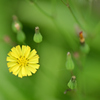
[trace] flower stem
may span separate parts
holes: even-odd
[[[71,72],[71,76],[73,76],[74,75],[72,70],[69,72]]]
[[[51,19],[52,19],[52,16],[47,13],[39,7],[37,3],[34,3],[34,4],[38,9],[38,10],[44,14],[46,16]]]
[[[69,4],[68,0],[67,0],[67,4],[62,0],[60,0],[64,3],[63,4],[67,6],[73,16],[76,21],[80,26],[81,28],[85,30],[80,23],[73,12],[69,5]]]
[[[52,17],[55,18],[56,18],[56,8],[57,0],[52,0]]]
[[[89,6],[90,14],[91,16],[92,6],[93,0],[89,0]]]

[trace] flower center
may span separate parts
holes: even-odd
[[[23,56],[22,56],[18,58],[18,64],[21,66],[26,66],[28,63],[27,64],[28,60]]]

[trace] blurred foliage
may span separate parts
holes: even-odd
[[[100,91],[99,87],[100,83],[100,76],[99,72],[100,58],[99,59],[100,51],[100,46],[99,48],[100,40],[100,0],[69,0],[69,5],[72,11],[72,14],[67,6],[66,6],[59,0],[37,0],[30,2],[30,0],[0,0],[0,63],[0,100],[85,100],[99,100],[100,96]],[[14,75],[9,72],[6,63],[6,58],[7,54],[13,46],[18,44],[17,38],[12,29],[12,15],[16,15],[21,23],[23,24],[23,30],[26,36],[26,43],[31,46],[32,49],[35,48],[40,56],[40,68],[35,75],[33,75],[30,77],[25,77],[21,79]],[[71,77],[70,72],[66,70],[65,64],[66,60],[66,55],[69,50],[73,55],[75,66],[74,74],[76,75],[78,90],[77,92],[70,92],[63,94],[67,87],[67,83],[68,83]],[[85,56],[80,53],[80,46],[78,34],[79,30],[84,31],[86,39],[86,43],[90,46],[90,52]],[[39,44],[39,47],[33,40],[33,36],[35,32],[35,27],[39,25],[43,39],[42,43]],[[78,60],[75,53],[79,54]],[[81,63],[83,68],[84,69],[80,70]],[[66,0],[63,1],[66,3]]]

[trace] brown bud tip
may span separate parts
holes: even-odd
[[[35,33],[38,33],[39,31],[39,27],[37,27],[39,26],[35,27]]]
[[[76,80],[76,76],[72,76],[72,79],[73,81]]]
[[[36,28],[35,26],[35,30],[39,30],[39,29],[38,25]]]
[[[83,44],[85,43],[85,40],[83,36],[83,33],[82,30],[79,34],[80,39],[80,43]]]
[[[79,34],[80,39],[81,39],[85,38],[83,37],[83,33],[82,30]]]
[[[17,30],[20,30],[20,26],[19,23],[15,23],[15,26]]]
[[[67,55],[68,57],[70,54],[70,52],[68,52]]]

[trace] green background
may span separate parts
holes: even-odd
[[[100,7],[100,0],[69,0],[69,4],[72,12],[59,0],[35,0],[36,4],[32,3],[27,0],[0,0],[0,100],[100,100],[100,44]],[[26,42],[32,49],[34,48],[37,50],[40,57],[40,69],[33,75],[29,77],[20,78],[15,76],[11,73],[9,73],[6,60],[7,54],[13,46],[19,44],[16,38],[16,34],[12,31],[12,15],[16,15],[21,23],[23,24],[23,30],[26,36]],[[64,95],[64,90],[68,89],[67,84],[71,77],[70,71],[67,71],[65,66],[67,53],[69,50],[72,55],[73,60],[75,64],[74,74],[77,78],[78,91],[76,92],[71,91]],[[78,34],[79,31],[83,31],[85,35],[86,41],[90,48],[90,52],[85,56],[80,52],[80,46]],[[33,40],[34,31],[36,26],[40,26],[40,31],[43,37],[43,41],[38,46]],[[79,53],[79,59],[75,58],[75,52]],[[9,37],[11,41],[6,41],[7,37]],[[82,64],[82,70],[79,69]],[[66,0],[63,1],[66,3]]]

